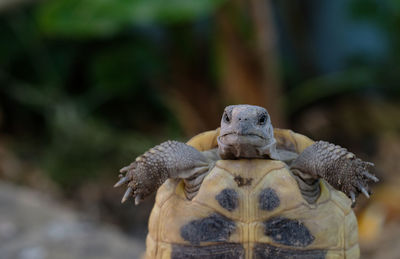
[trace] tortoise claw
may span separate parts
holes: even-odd
[[[361,175],[363,175],[368,178],[375,182],[377,182],[380,180],[375,176],[366,171],[365,171],[361,173],[363,174]]]
[[[133,188],[132,187],[128,187],[128,188],[123,197],[121,201],[121,203],[124,203],[129,197],[132,193],[133,192]]]
[[[121,168],[119,172],[121,173],[128,172],[130,169],[131,165],[127,165],[129,166],[126,166],[122,168]]]
[[[352,202],[352,207],[356,206],[355,205],[356,199],[355,194],[352,190],[350,193],[350,197]]]
[[[368,166],[373,167],[375,167],[375,164],[371,162],[365,162]]]
[[[126,176],[124,177],[122,177],[114,186],[115,188],[120,186],[129,181],[128,177]]]
[[[139,204],[141,200],[141,195],[137,195],[135,198],[135,205],[139,205]]]
[[[369,200],[370,196],[368,192],[365,188],[361,186],[360,191],[364,194],[365,198],[366,196]]]

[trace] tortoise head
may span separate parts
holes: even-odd
[[[279,159],[276,149],[276,141],[274,137],[273,129],[269,115],[266,109],[258,106],[248,105],[233,105],[225,107],[221,122],[220,134],[217,139],[218,143],[218,152],[222,159],[249,158],[263,158],[267,157],[275,159]]]

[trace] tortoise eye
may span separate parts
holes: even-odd
[[[230,123],[230,119],[228,115],[227,114],[226,112],[223,117],[223,118],[226,123]]]
[[[261,125],[264,125],[265,124],[267,119],[266,115],[261,115],[259,119],[259,122],[257,122]]]

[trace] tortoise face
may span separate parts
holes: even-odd
[[[264,157],[277,158],[275,147],[276,141],[273,134],[273,129],[269,115],[266,109],[258,106],[246,105],[232,105],[227,107],[226,106],[221,122],[220,136],[218,138],[219,154],[223,159],[242,158],[257,158]]]

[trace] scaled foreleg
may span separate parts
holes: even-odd
[[[359,193],[363,193],[368,199],[370,193],[368,185],[368,182],[372,181],[377,182],[378,178],[369,172],[369,168],[374,166],[373,163],[363,161],[355,156],[354,154],[339,146],[323,141],[318,141],[304,150],[294,162],[291,166],[292,172],[298,176],[308,178],[307,180],[322,178],[334,187],[343,192],[352,200],[352,204],[355,205],[355,200]]]
[[[157,190],[168,178],[179,179],[186,179],[205,172],[209,170],[210,161],[200,152],[187,144],[176,141],[168,141],[156,146],[137,158],[134,162],[120,170],[121,173],[127,173],[124,175],[120,175],[121,179],[113,187],[117,187],[127,183],[128,188],[122,200],[124,202],[132,195],[135,199],[135,204],[138,204],[146,197]]]

